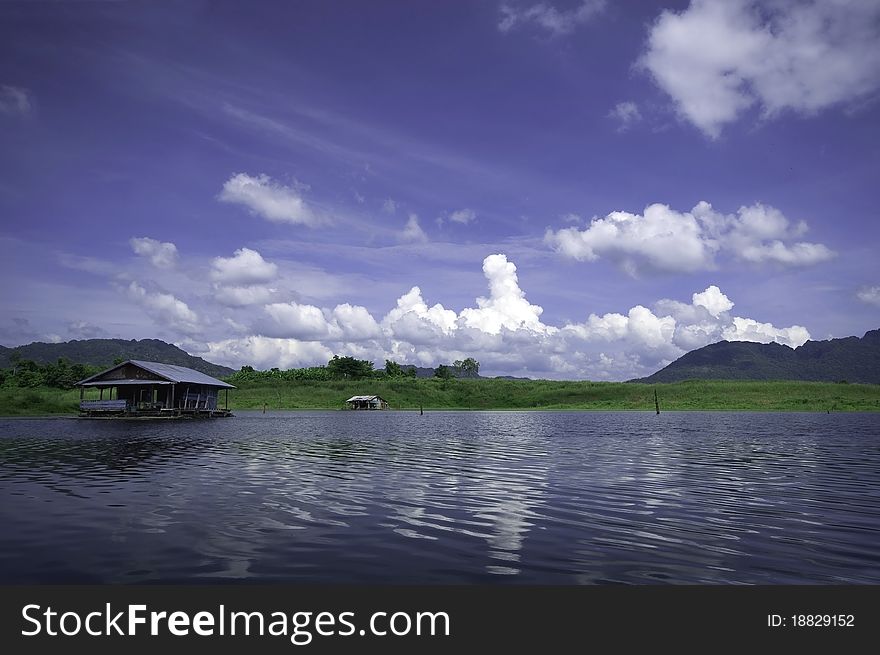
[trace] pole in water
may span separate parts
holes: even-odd
[[[420,403],[420,415],[423,415],[424,414],[423,409],[423,407]]]
[[[654,395],[656,414],[658,415],[660,414],[660,410],[659,405],[658,396],[656,388],[654,390]]]

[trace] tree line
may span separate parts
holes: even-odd
[[[291,381],[320,381],[407,378],[416,378],[416,367],[411,365],[403,365],[390,359],[386,360],[384,368],[377,369],[371,361],[358,359],[354,357],[334,355],[326,365],[282,370],[276,367],[265,370],[257,370],[250,366],[242,366],[240,370],[225,378],[231,383],[242,382],[258,382],[278,380]],[[434,376],[443,379],[462,377],[478,377],[480,363],[470,357],[463,360],[456,361],[451,365],[440,365],[434,369]]]
[[[107,367],[73,363],[64,358],[60,358],[54,363],[41,364],[28,359],[22,359],[16,352],[10,356],[11,367],[0,369],[0,386],[25,388],[48,387],[63,389],[72,389],[77,382],[100,372]]]
[[[372,362],[349,356],[334,355],[326,365],[282,370],[276,367],[265,370],[257,370],[251,366],[242,366],[240,370],[225,378],[228,382],[295,381],[323,381],[404,378],[416,378],[416,366],[400,364],[392,360],[386,360],[384,368],[376,369]],[[103,371],[106,367],[71,362],[63,357],[52,363],[41,364],[21,357],[15,352],[11,357],[11,366],[0,370],[0,386],[25,388],[48,387],[63,389],[73,389],[77,382]],[[452,365],[440,365],[434,369],[434,376],[443,379],[466,377],[478,377],[480,364],[474,358],[455,361]],[[115,358],[114,365],[122,362],[123,358]]]

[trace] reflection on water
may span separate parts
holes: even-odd
[[[121,582],[227,580],[405,583],[880,583],[880,415],[699,413],[433,412],[298,412],[273,414],[243,413],[234,419],[199,422],[130,422],[58,420],[0,420],[0,582]]]

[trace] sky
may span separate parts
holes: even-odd
[[[335,354],[429,366],[474,356],[482,374],[562,379],[625,380],[650,374],[690,350],[724,339],[800,345],[807,340],[846,337],[880,327],[878,176],[880,169],[880,0],[704,0],[653,2],[582,0],[191,2],[1,2],[0,23],[0,345],[89,338],[161,338],[218,364],[289,368],[323,364]]]

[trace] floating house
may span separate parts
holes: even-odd
[[[373,410],[381,410],[388,409],[389,405],[387,401],[376,395],[360,395],[349,398],[346,402],[348,409]]]
[[[136,360],[129,360],[76,383],[80,390],[80,417],[143,417],[168,418],[191,417],[223,417],[232,415],[228,408],[228,390],[234,386],[205,374],[183,366]],[[220,407],[218,401],[221,390],[225,390],[224,405]],[[87,399],[87,394],[94,397],[96,389],[98,393],[98,399]]]

